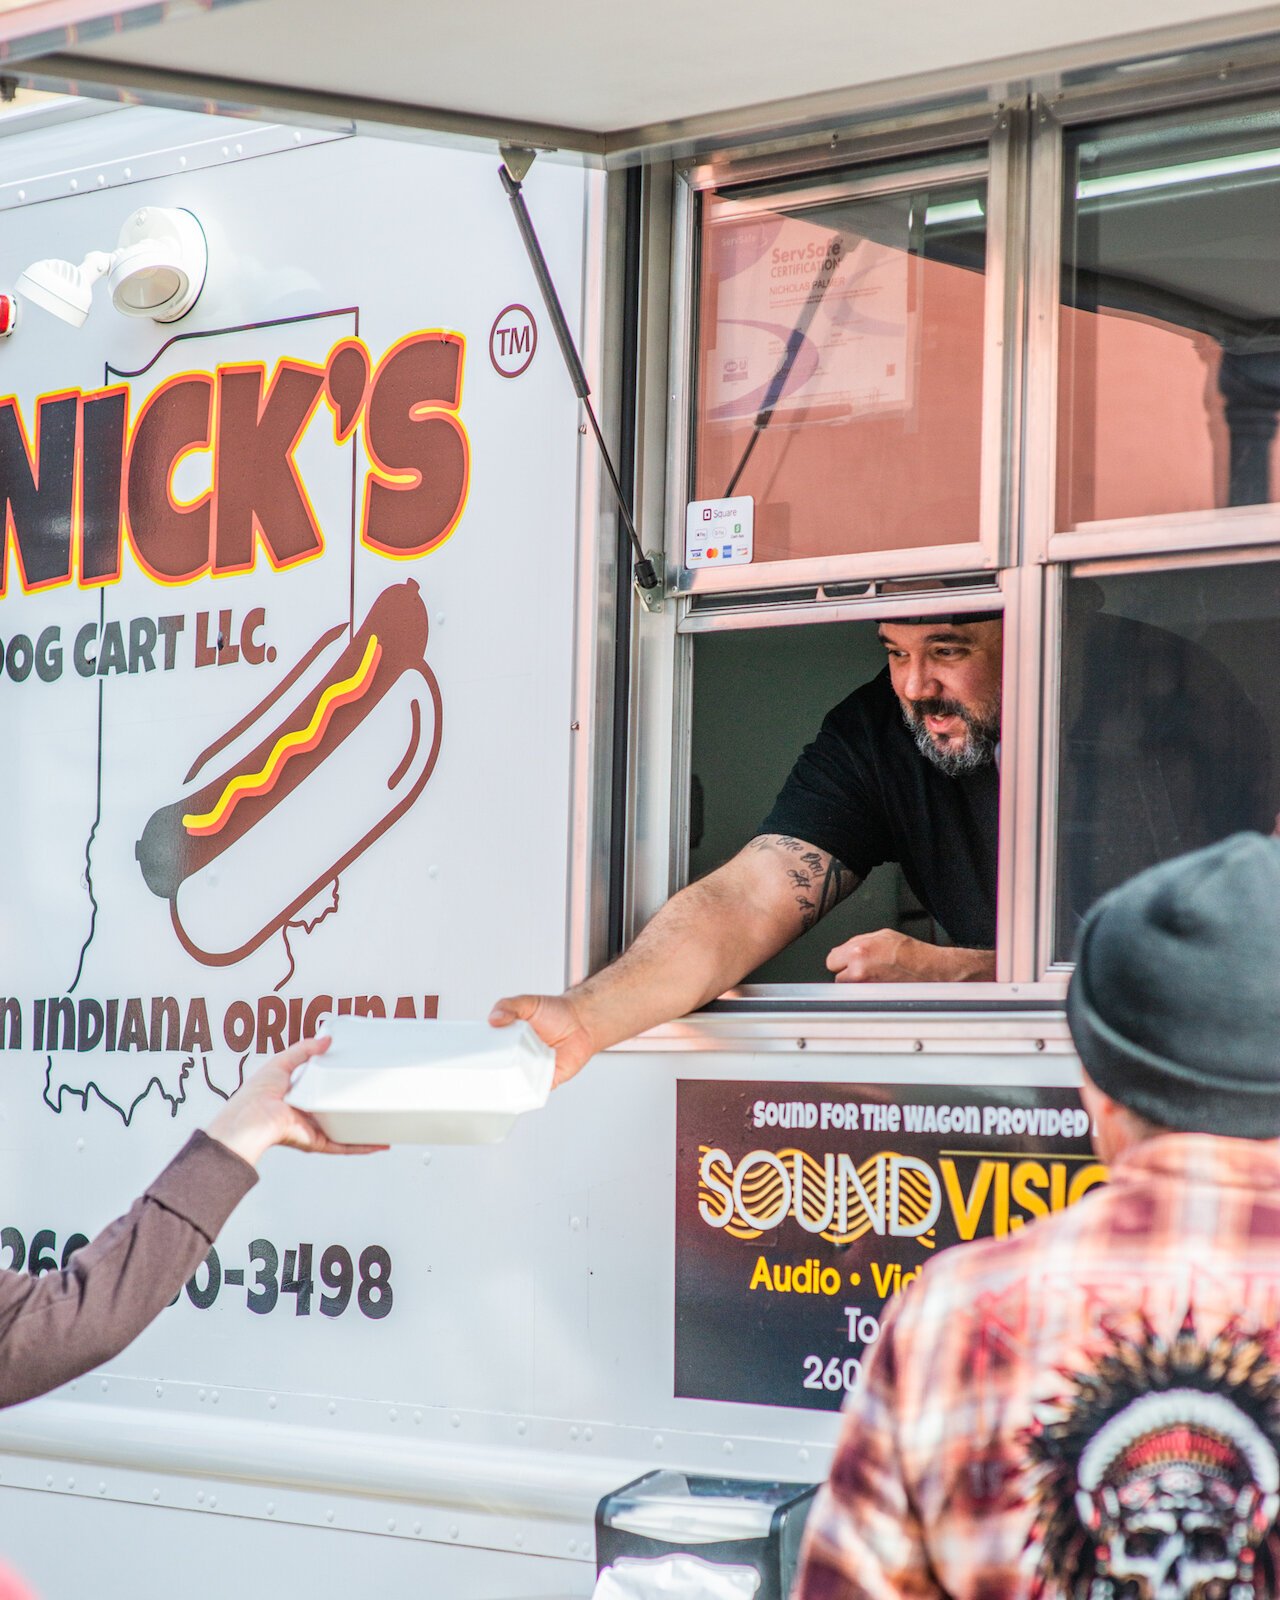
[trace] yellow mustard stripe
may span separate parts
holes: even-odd
[[[307,727],[284,735],[274,746],[265,764],[256,774],[238,774],[227,785],[215,806],[208,813],[183,815],[183,825],[189,831],[215,831],[242,795],[260,792],[270,787],[278,770],[291,754],[317,740],[337,700],[355,698],[365,687],[374,670],[380,650],[377,637],[371,635],[358,670],[346,680],[331,685],[324,691]]]

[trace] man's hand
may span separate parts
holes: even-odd
[[[995,981],[995,953],[990,951],[934,946],[893,930],[883,929],[869,934],[858,935],[833,949],[827,957],[826,966],[835,976],[835,982],[908,982]]]
[[[208,1125],[206,1132],[254,1166],[265,1151],[278,1143],[310,1153],[337,1154],[359,1154],[387,1148],[380,1145],[356,1145],[333,1142],[311,1118],[283,1101],[295,1071],[304,1061],[327,1050],[331,1041],[326,1035],[299,1042],[267,1062],[245,1081]]]
[[[528,1021],[540,1039],[555,1050],[555,1067],[553,1087],[558,1087],[578,1072],[596,1052],[596,1047],[586,1029],[573,1002],[566,996],[521,995],[496,1001],[488,1019],[493,1027],[506,1027],[519,1020]]]

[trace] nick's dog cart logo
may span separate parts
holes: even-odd
[[[139,381],[38,397],[32,438],[15,395],[0,402],[0,598],[14,572],[13,598],[96,588],[102,595],[99,621],[79,623],[72,658],[80,678],[275,663],[266,606],[253,603],[233,644],[230,609],[220,612],[217,650],[209,645],[210,612],[107,620],[107,590],[127,572],[171,589],[211,577],[253,573],[264,556],[274,616],[288,615],[295,584],[285,574],[324,555],[327,541],[300,463],[309,462],[341,581],[341,617],[325,630],[308,623],[267,693],[242,694],[240,676],[201,678],[201,697],[188,703],[221,732],[198,755],[182,750],[167,794],[146,795],[131,838],[144,882],[167,905],[175,934],[188,955],[208,966],[237,964],[290,926],[309,928],[336,907],[338,875],[413,807],[434,767],[441,742],[441,691],[426,661],[428,617],[416,580],[384,587],[361,622],[354,610],[356,551],[383,558],[418,558],[442,544],[458,524],[469,491],[470,445],[459,417],[466,343],[462,334],[436,329],[402,337],[375,363],[359,338],[341,338],[318,360],[251,361],[225,361],[210,370],[157,374],[148,393]],[[23,681],[22,663],[38,656],[45,682],[61,674],[60,619],[29,640],[15,633],[6,660],[10,679]],[[331,503],[335,478],[315,449],[331,431],[316,414],[328,406],[334,444],[353,451],[350,499]],[[98,784],[118,785],[122,770],[104,742],[100,697]],[[349,503],[349,557],[333,527]],[[94,838],[85,847],[90,897]],[[164,636],[163,666],[153,647]]]
[[[342,624],[328,630],[266,699],[197,758],[185,780],[198,786],[151,816],[135,852],[151,891],[169,900],[175,933],[190,954],[204,963],[222,965],[239,961],[285,924],[414,804],[435,764],[442,729],[438,683],[426,663],[427,619],[416,581],[384,590],[350,641]]]

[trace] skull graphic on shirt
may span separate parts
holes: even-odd
[[[1190,1390],[1171,1390],[1136,1399],[1101,1430],[1082,1457],[1078,1473],[1077,1506],[1083,1525],[1094,1534],[1098,1578],[1112,1578],[1113,1590],[1143,1600],[1223,1600],[1241,1583],[1250,1597],[1257,1544],[1280,1508],[1280,1467],[1275,1450],[1252,1421],[1222,1396]]]
[[[1174,1340],[1160,1341],[1148,1329],[1139,1341],[1116,1341],[1091,1372],[1080,1376],[1078,1391],[1047,1406],[1027,1442],[1040,1470],[1035,1493],[1040,1550],[1036,1594],[1072,1596],[1072,1600],[1260,1600],[1274,1584],[1276,1519],[1280,1506],[1280,1375],[1263,1341],[1231,1326],[1206,1345],[1197,1340],[1189,1317]],[[1237,1359],[1224,1359],[1229,1344]]]

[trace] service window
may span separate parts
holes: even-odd
[[[1280,658],[1280,561],[1259,561],[1141,571],[1079,568],[1064,579],[1062,604],[1062,673],[1058,700],[1059,766],[1053,958],[1068,962],[1081,916],[1100,895],[1140,869],[1247,828],[1272,833],[1280,806],[1280,683],[1274,665]]]
[[[1275,519],[1268,529],[1238,510],[1280,501],[1280,447],[1277,443],[1280,366],[1280,103],[1268,101],[1070,129],[1065,136],[1061,306],[1059,323],[1056,530],[1100,533],[1121,520],[1148,519],[1150,548],[1171,548],[1250,537],[1276,538]]]
[[[884,670],[886,654],[873,621],[705,633],[693,639],[694,679],[689,840],[689,878],[701,877],[733,856],[761,825],[801,749],[815,736],[827,712],[846,695]],[[855,935],[889,927],[931,944],[948,943],[948,934],[917,899],[900,863],[891,862],[875,867],[853,893],[809,931],[744,980],[751,983],[795,984],[829,981],[825,963],[828,951]]]
[[[992,509],[984,503],[983,438],[992,382],[987,254],[989,162],[981,150],[766,183],[723,185],[700,194],[690,498],[695,505],[677,562],[685,589],[749,587],[860,572],[964,569],[995,564]],[[727,525],[717,515],[720,505],[733,508]]]

